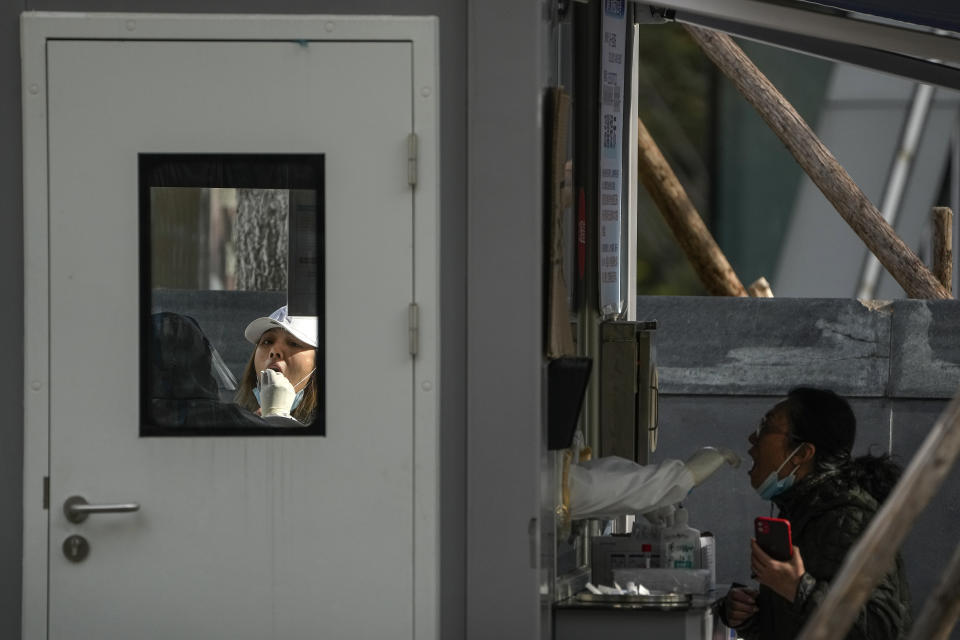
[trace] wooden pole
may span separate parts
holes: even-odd
[[[840,164],[791,105],[733,41],[729,36],[691,25],[683,25],[707,55],[734,84],[738,90],[757,110],[768,125],[787,147],[800,165],[840,214],[911,298],[945,299],[951,296],[929,270],[899,237]]]
[[[953,214],[949,207],[933,207],[933,273],[948,293],[952,293],[953,265],[952,260],[952,236]]]
[[[947,640],[960,614],[960,544],[954,552],[950,561],[939,582],[927,599],[921,612],[915,621],[908,640]]]
[[[896,485],[860,539],[848,554],[823,602],[817,607],[797,640],[839,640],[845,637],[871,592],[893,566],[895,555],[921,512],[936,493],[950,471],[960,451],[960,393],[957,393],[940,416]]]
[[[761,276],[747,287],[748,292],[751,297],[766,298],[773,298],[774,296],[769,283],[765,277]]]
[[[642,121],[638,119],[638,172],[640,180],[654,201],[707,291],[713,295],[746,297],[748,293],[707,228],[699,214]]]

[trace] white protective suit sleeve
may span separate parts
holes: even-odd
[[[667,460],[657,465],[641,465],[623,458],[611,456],[588,461],[578,465],[571,465],[569,470],[570,514],[572,519],[598,518],[610,519],[627,514],[639,514],[682,501],[695,485],[695,477],[681,460]]]

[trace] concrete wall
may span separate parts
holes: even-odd
[[[441,579],[443,586],[440,627],[444,638],[465,638],[466,574],[465,551],[466,433],[465,420],[466,252],[466,156],[467,53],[466,2],[462,0],[407,0],[401,3],[384,0],[10,0],[0,3],[0,84],[5,88],[0,97],[0,191],[4,195],[0,210],[4,232],[0,237],[0,296],[9,312],[0,315],[0,330],[13,347],[12,360],[31,356],[23,353],[23,278],[19,15],[23,11],[265,13],[402,14],[440,16],[441,160],[441,329],[442,339],[441,366],[444,373],[441,401]],[[23,378],[13,373],[4,391],[8,401],[7,417],[0,428],[0,500],[9,513],[0,522],[0,638],[11,639],[20,637],[22,517],[23,395]]]
[[[658,320],[656,343],[661,386],[660,412],[661,444],[653,459],[684,458],[702,445],[724,445],[739,453],[745,462],[738,471],[727,467],[691,493],[686,502],[692,527],[713,532],[717,537],[718,581],[749,583],[749,544],[754,516],[770,515],[770,505],[755,494],[746,475],[750,464],[747,438],[765,413],[792,387],[803,384],[830,387],[850,399],[859,424],[854,454],[889,452],[906,465],[960,384],[959,303],[900,300],[879,309],[869,309],[855,300],[686,298],[640,298],[638,303],[638,317]],[[954,469],[912,530],[902,548],[917,614],[956,546],[956,531],[960,523],[960,469]],[[960,631],[954,630],[953,639],[960,639]]]

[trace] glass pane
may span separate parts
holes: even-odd
[[[323,347],[323,155],[267,156],[141,154],[140,161],[141,285],[141,435],[324,435]]]

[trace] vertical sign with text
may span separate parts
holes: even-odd
[[[601,59],[600,150],[599,210],[598,239],[600,313],[603,318],[620,317],[624,310],[624,301],[621,292],[621,243],[622,197],[622,165],[623,101],[625,81],[626,25],[626,0],[603,0]]]

